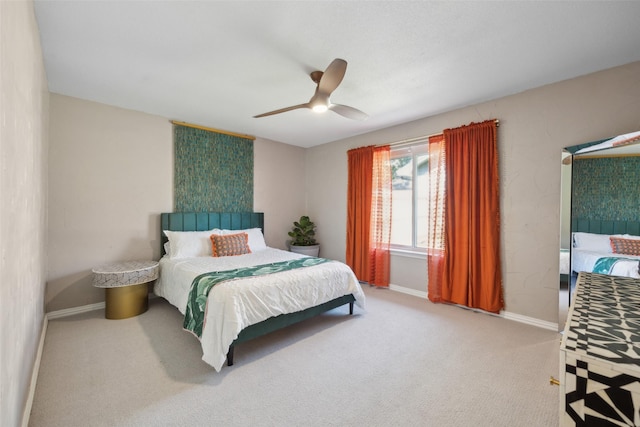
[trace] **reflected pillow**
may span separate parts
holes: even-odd
[[[167,253],[171,259],[188,258],[194,257],[211,256],[211,245],[209,237],[212,233],[220,232],[217,229],[205,231],[175,231],[163,230],[168,239],[169,247]]]
[[[250,253],[252,252],[248,244],[248,233],[241,233],[224,235],[212,234],[210,237],[213,257],[235,256]]]
[[[613,253],[629,255],[640,256],[640,240],[636,239],[625,238],[615,237],[611,237],[610,240]]]
[[[604,253],[612,253],[612,249],[610,239],[611,235],[582,232],[574,232],[574,247],[585,250]]]

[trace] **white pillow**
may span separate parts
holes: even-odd
[[[210,237],[211,234],[219,234],[220,230],[215,229],[206,231],[190,231],[186,232],[163,230],[169,241],[169,257],[173,259],[197,257],[208,256],[212,256],[212,249]]]
[[[623,234],[625,235],[620,236],[627,239],[636,240],[640,240],[640,236],[627,234]]]
[[[232,234],[243,233],[241,232],[247,233],[248,237],[248,244],[251,251],[254,252],[265,250],[267,247],[264,237],[260,228],[251,228],[253,229],[237,230],[222,230],[222,234],[227,235]]]
[[[613,253],[610,241],[611,235],[580,232],[574,232],[574,247],[580,249],[603,253]]]

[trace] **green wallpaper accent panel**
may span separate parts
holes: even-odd
[[[174,192],[176,212],[247,212],[253,210],[253,144],[252,140],[174,124],[175,164],[175,185]]]
[[[584,220],[633,221],[640,219],[640,156],[630,157],[584,158],[574,160],[572,168],[572,218],[580,218]]]

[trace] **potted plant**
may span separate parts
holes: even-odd
[[[316,241],[315,234],[316,225],[310,220],[308,216],[302,216],[298,221],[294,221],[292,231],[288,232],[288,234],[292,239],[289,244],[290,251],[293,252],[311,256],[318,257],[320,246]]]

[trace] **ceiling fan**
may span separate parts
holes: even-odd
[[[348,106],[339,104],[335,104],[330,101],[330,95],[338,86],[341,82],[346,72],[347,62],[338,58],[333,60],[324,72],[320,71],[314,71],[310,73],[310,77],[317,85],[315,92],[309,102],[280,109],[254,116],[254,118],[258,118],[277,114],[301,108],[308,108],[319,113],[329,110],[333,111],[347,118],[357,120],[366,120],[369,115],[355,108]]]

